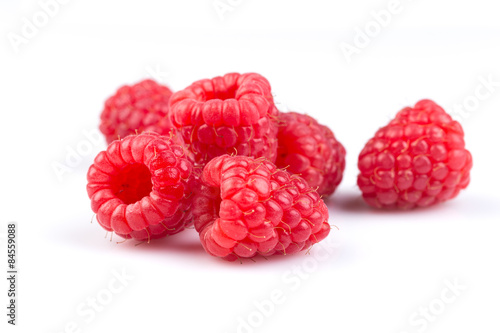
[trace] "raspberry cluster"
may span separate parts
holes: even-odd
[[[295,112],[281,113],[275,106],[268,80],[257,73],[231,74],[197,81],[174,94],[166,87],[149,80],[120,88],[105,104],[100,127],[109,144],[108,148],[97,155],[87,174],[87,192],[99,224],[105,229],[126,239],[149,240],[175,234],[193,225],[198,232],[202,246],[208,254],[231,261],[240,258],[292,254],[307,249],[326,238],[330,231],[328,208],[320,196],[333,194],[343,177],[346,151],[330,129],[309,116]],[[469,184],[473,157],[465,148],[463,129],[440,106],[429,100],[422,100],[413,107],[402,109],[388,125],[378,130],[359,155],[358,185],[366,202],[377,208],[407,208],[428,206],[453,198]]]
[[[422,100],[412,108],[408,107],[401,110],[388,125],[378,130],[374,137],[369,140],[359,156],[358,165],[360,172],[358,179],[358,185],[363,193],[363,197],[368,204],[375,207],[388,207],[411,208],[417,206],[428,206],[456,197],[460,191],[469,185],[472,160],[470,152],[465,149],[464,133],[460,124],[452,119],[439,105],[429,100]]]
[[[149,80],[120,88],[115,95],[107,100],[101,116],[101,130],[110,144],[107,149],[99,154],[89,169],[87,191],[99,224],[105,229],[126,238],[148,240],[178,233],[193,223],[200,234],[201,243],[209,254],[229,260],[252,257],[256,255],[291,254],[306,249],[325,238],[329,234],[328,209],[315,189],[320,189],[322,194],[331,194],[342,178],[345,150],[328,128],[317,123],[313,118],[295,113],[280,114],[274,103],[268,79],[256,73],[230,73],[223,76],[201,80],[174,94],[167,88]],[[279,163],[289,163],[291,173],[274,165],[279,152]],[[297,163],[308,158],[309,165]]]

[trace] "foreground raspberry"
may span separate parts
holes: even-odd
[[[280,126],[278,136],[278,154],[276,165],[281,168],[287,167],[288,171],[295,174],[300,174],[308,183],[312,188],[317,188],[317,192],[321,195],[329,195],[333,193],[341,181],[345,165],[345,150],[341,143],[337,141],[332,131],[327,127],[320,124],[313,118],[307,115],[292,112],[288,113],[279,113]]]
[[[308,186],[305,180],[298,176],[276,168],[274,164],[262,158],[258,159],[240,156],[232,157],[225,155],[211,160],[203,170],[201,187],[196,191],[193,203],[193,214],[196,229],[200,234],[202,245],[209,254],[232,261],[238,257],[249,258],[257,255],[268,256],[275,254],[291,254],[306,249],[322,240],[329,234],[328,209],[315,190]]]
[[[388,125],[378,130],[374,137],[366,145],[359,156],[358,165],[360,172],[358,179],[358,185],[363,193],[363,197],[368,204],[375,207],[388,207],[411,208],[417,206],[428,206],[453,198],[470,183],[469,172],[472,166],[472,156],[465,148],[464,135],[461,125],[452,119],[439,105],[429,100],[422,100],[416,104],[414,108],[407,107],[400,111]]]
[[[101,132],[105,135],[108,144],[117,139],[122,138],[130,134],[141,133],[145,131],[150,131],[169,136],[172,126],[167,116],[169,99],[172,94],[170,89],[151,80],[145,80],[131,86],[124,86],[118,89],[118,91],[105,102],[105,107],[101,114],[101,122],[99,128]]]
[[[259,74],[251,73],[243,74],[231,73],[223,76],[198,81],[183,90],[176,93],[170,98],[170,114],[173,125],[179,129],[184,140],[194,154],[197,163],[204,164],[217,156],[228,154],[233,154],[256,157],[265,157],[272,161],[276,160],[277,140],[277,116],[278,112],[274,104],[269,82]]]
[[[91,203],[92,210],[96,213],[99,224],[107,231],[113,231],[118,235],[124,238],[131,238],[139,240],[148,240],[174,234],[183,230],[188,223],[192,222],[190,210],[191,202],[191,182],[192,164],[187,158],[182,147],[174,144],[169,138],[155,134],[129,135],[122,140],[117,140],[111,143],[106,150],[99,153],[96,157],[93,165],[89,168],[87,176],[88,181],[87,190]]]

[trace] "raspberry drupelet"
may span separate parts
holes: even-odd
[[[418,206],[425,207],[456,197],[461,190],[466,188],[470,180],[470,172],[472,165],[472,158],[470,152],[465,149],[464,133],[460,124],[452,119],[440,106],[430,100],[421,100],[413,108],[407,107],[400,111],[388,125],[378,130],[373,138],[369,140],[359,156],[358,165],[360,172],[358,178],[358,185],[362,192],[364,200],[373,207],[396,207],[406,209]]]
[[[274,162],[276,158],[277,144],[277,121],[278,111],[274,104],[269,82],[261,75],[254,73],[239,74],[235,73],[230,73],[220,77],[196,81],[188,87],[172,95],[170,102],[170,116],[172,123],[180,132],[185,142],[194,154],[196,163],[203,165],[215,157],[226,154],[234,154],[255,157],[264,157]]]
[[[99,153],[87,173],[88,184],[86,189],[91,202],[91,207],[97,217],[97,221],[105,230],[114,232],[125,239],[131,238],[142,241],[158,238],[178,233],[193,222],[190,210],[192,198],[190,198],[194,179],[191,177],[193,168],[182,147],[175,144],[171,138],[149,133],[148,134],[130,135],[121,140],[113,141],[106,150]]]
[[[249,157],[223,155],[212,160],[204,167],[200,183],[193,200],[193,214],[196,229],[200,234],[201,244],[210,255],[230,260],[241,258],[250,258],[257,255],[268,256],[275,254],[292,254],[306,249],[324,239],[330,232],[328,209],[316,191],[307,184],[301,177],[276,168],[274,164],[263,158],[256,159]]]
[[[318,123],[315,119],[307,115],[293,112],[279,114],[280,125],[278,136],[278,155],[276,163],[277,167],[282,168],[287,167],[287,171],[296,174],[300,174],[308,183],[311,187],[316,188],[320,195],[331,195],[342,180],[343,172],[345,168],[345,158],[346,152],[343,146],[335,137],[332,131],[327,127]]]
[[[131,134],[141,133],[147,131],[158,133],[162,135],[168,135],[173,128],[168,117],[168,105],[172,92],[168,87],[159,84],[152,80],[148,79],[130,86],[126,85],[119,88],[115,94],[106,100],[104,109],[101,114],[101,122],[99,128],[106,138],[108,144],[115,140]]]

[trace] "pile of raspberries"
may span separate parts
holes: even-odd
[[[197,81],[175,94],[167,87],[150,80],[122,87],[106,101],[101,117],[100,129],[109,144],[106,150],[97,155],[87,174],[87,192],[98,223],[105,229],[127,239],[146,241],[176,234],[193,225],[207,254],[230,261],[257,256],[287,255],[308,249],[328,236],[330,230],[328,209],[322,198],[333,194],[342,179],[346,152],[331,130],[308,115],[292,112],[282,113],[276,108],[268,79],[256,73],[230,73],[223,76]],[[402,109],[388,125],[378,130],[359,155],[358,185],[366,202],[373,207],[405,209],[428,206],[453,198],[468,185],[472,159],[465,147],[463,129],[440,106],[429,100],[422,100],[414,106]]]

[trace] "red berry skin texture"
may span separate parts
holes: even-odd
[[[316,188],[318,193],[325,196],[332,194],[341,181],[345,167],[345,158],[346,152],[341,143],[337,141],[332,131],[327,127],[318,123],[315,119],[307,115],[293,112],[279,114],[280,125],[278,136],[278,156],[276,162],[277,167],[282,168],[287,168],[287,171],[299,175],[306,180],[311,187]]]
[[[316,191],[309,186],[301,177],[276,168],[274,164],[263,158],[256,159],[249,157],[223,155],[212,160],[204,167],[201,179],[193,199],[193,216],[196,229],[199,233],[201,242],[207,253],[230,261],[240,258],[249,258],[259,255],[264,256],[292,254],[304,250],[326,238],[330,231],[328,209]]]
[[[457,196],[460,191],[468,186],[470,179],[470,172],[472,165],[472,158],[470,152],[465,149],[464,133],[460,124],[452,119],[441,107],[431,100],[421,100],[413,108],[407,107],[400,111],[388,125],[378,130],[373,138],[369,140],[359,156],[358,163],[359,173],[357,183],[363,194],[364,200],[370,205],[378,208],[393,207],[405,209],[428,206],[451,199]]]
[[[163,135],[169,135],[173,127],[167,115],[169,108],[169,102],[172,92],[168,87],[159,84],[152,80],[147,79],[131,86],[126,85],[119,88],[115,94],[106,100],[104,108],[101,114],[100,130],[105,136],[108,144],[117,139],[122,138],[128,135],[146,132],[154,132]]]
[[[192,223],[191,206],[191,194],[194,180],[192,176],[193,166],[181,146],[175,144],[170,138],[153,133],[145,133],[137,135],[130,135],[121,140],[116,140],[111,143],[106,150],[99,153],[87,173],[87,192],[91,202],[91,207],[96,216],[99,223],[105,230],[114,232],[118,235],[127,239],[131,238],[141,241],[153,239],[175,234],[181,231]]]
[[[212,79],[205,79],[195,82],[188,87],[172,95],[170,102],[170,116],[172,123],[180,132],[184,141],[193,153],[196,163],[203,165],[213,158],[224,154],[257,157],[264,157],[274,162],[276,158],[278,125],[277,120],[278,111],[275,107],[269,82],[261,75],[254,73],[239,74],[235,73],[230,73],[220,77],[216,77]]]

